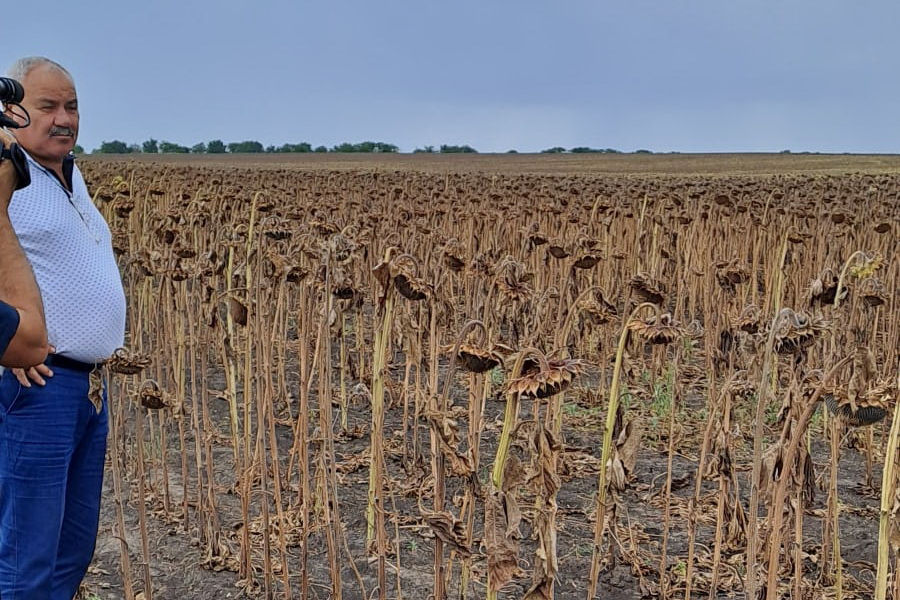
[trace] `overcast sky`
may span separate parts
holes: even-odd
[[[690,152],[751,151],[900,152],[900,3],[895,0],[697,0],[546,1],[526,0],[382,1],[196,0],[131,2],[124,0],[42,0],[39,9],[27,3],[6,5],[0,37],[0,61],[6,66],[21,55],[45,55],[65,65],[75,76],[83,114],[79,141],[89,152],[106,139],[138,143],[151,137],[187,145],[218,138],[225,141],[258,140],[265,145],[307,141],[317,146],[368,140],[395,143],[405,152],[424,145],[468,144],[483,152],[535,151],[554,146]]]

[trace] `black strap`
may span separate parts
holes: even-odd
[[[20,321],[20,316],[17,310],[10,305],[0,300],[0,357],[2,357],[15,334],[18,328]]]
[[[3,147],[0,150],[0,164],[4,160],[11,160],[17,175],[17,181],[16,190],[22,189],[30,184],[31,180],[26,157],[24,153],[18,144],[14,143],[9,148]]]

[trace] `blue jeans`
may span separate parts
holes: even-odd
[[[8,369],[0,378],[0,599],[5,600],[72,600],[93,556],[97,533],[108,427],[108,411],[104,389],[102,411],[98,414],[88,396],[90,374],[56,366],[45,386],[22,387]]]

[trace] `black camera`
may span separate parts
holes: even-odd
[[[22,86],[17,80],[10,78],[0,77],[0,102],[18,104],[24,99],[24,90]]]
[[[0,127],[15,128],[26,127],[30,122],[29,116],[20,103],[24,98],[24,88],[17,80],[10,78],[0,77],[0,106],[3,110],[0,114]],[[8,108],[13,105],[25,114],[17,115],[24,119],[24,124],[21,124],[6,114],[8,112],[15,114]]]
[[[20,104],[24,97],[24,88],[16,79],[0,77],[0,107],[2,111],[0,115],[0,127],[15,128],[26,127],[30,124],[30,118],[26,110]],[[17,182],[16,189],[21,189],[30,184],[30,174],[25,155],[18,144],[12,143],[8,149],[0,144],[0,164],[4,160],[11,160],[17,175]],[[13,114],[9,107],[15,106],[25,115],[16,115],[23,118],[24,124],[20,123],[6,114],[8,110]]]

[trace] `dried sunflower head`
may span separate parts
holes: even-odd
[[[503,362],[503,356],[512,352],[511,348],[501,344],[488,345],[487,340],[487,332],[482,321],[474,320],[466,323],[460,335],[464,337],[456,344],[445,349],[456,352],[456,359],[466,371],[474,373],[483,373],[492,369]]]
[[[457,238],[450,238],[444,245],[442,249],[444,264],[450,269],[457,272],[462,271],[466,265],[464,258],[465,254],[465,248]]]
[[[286,239],[291,237],[291,232],[288,223],[282,218],[276,215],[270,215],[261,220],[260,225],[261,232],[267,237],[276,241]]]
[[[417,263],[412,256],[405,254],[397,256],[397,248],[392,247],[385,251],[385,258],[372,270],[375,276],[382,286],[385,296],[390,286],[391,282],[400,294],[410,300],[417,301],[427,298],[431,291],[431,286],[417,276]]]
[[[597,325],[605,324],[617,315],[617,310],[615,306],[606,300],[602,291],[599,289],[579,300],[577,307],[582,317]]]
[[[541,232],[537,223],[532,223],[529,227],[521,229],[521,231],[527,238],[531,246],[535,247],[546,244],[548,241],[548,236]]]
[[[529,241],[532,245],[536,247],[547,243],[549,239],[544,235],[538,232],[529,236]]]
[[[151,361],[149,356],[134,352],[130,352],[124,348],[118,348],[107,362],[109,369],[116,374],[133,375],[139,373],[149,366]]]
[[[336,262],[341,263],[347,263],[352,257],[357,248],[357,243],[342,231],[330,237],[328,241],[329,251]]]
[[[115,200],[112,205],[117,216],[121,218],[127,218],[130,213],[134,210],[135,206],[134,200],[130,197],[118,196]]]
[[[466,273],[476,276],[493,277],[494,273],[494,265],[492,259],[484,253],[478,253],[472,260]]]
[[[352,285],[344,284],[339,284],[334,286],[332,290],[332,294],[338,299],[343,300],[348,300],[353,298],[356,292],[356,291]]]
[[[320,236],[324,237],[328,237],[338,232],[339,228],[335,224],[322,220],[314,220],[309,223],[309,226],[315,229]]]
[[[811,306],[817,303],[830,305],[834,304],[839,280],[831,268],[826,268],[821,272],[817,278],[811,281],[804,295],[807,303]],[[846,298],[848,291],[846,287],[841,290],[840,301]]]
[[[759,307],[754,304],[751,304],[746,306],[736,318],[732,319],[731,323],[732,327],[750,334],[755,334],[760,330],[761,314]]]
[[[431,291],[431,286],[418,276],[418,263],[411,255],[403,254],[390,262],[390,271],[393,278],[394,285],[401,295],[410,300],[415,301],[423,300],[429,296]]]
[[[847,388],[843,386],[833,386],[823,391],[823,399],[829,411],[834,415],[845,419],[848,424],[855,427],[870,425],[879,422],[887,416],[889,406],[894,402],[894,392],[892,383],[887,380],[880,382],[858,398],[858,402],[851,402],[848,396]]]
[[[127,232],[122,230],[114,230],[112,236],[111,244],[116,255],[121,255],[128,251],[130,247],[130,241]]]
[[[644,273],[638,273],[630,280],[629,284],[637,296],[644,302],[650,302],[661,306],[664,302],[666,293],[666,288],[661,282]]]
[[[484,373],[498,366],[503,360],[502,356],[497,352],[495,348],[485,349],[473,344],[461,344],[457,353],[457,359],[466,371],[474,373]]]
[[[722,288],[730,293],[734,293],[737,285],[745,282],[749,280],[749,273],[745,265],[741,264],[736,258],[729,261],[716,263],[716,278],[719,284]]]
[[[861,282],[859,293],[864,304],[869,307],[876,307],[885,304],[887,298],[887,294],[882,283],[879,279],[872,277],[868,277]]]
[[[397,290],[406,298],[413,301],[418,301],[423,300],[428,297],[430,286],[422,280],[406,272],[401,272],[394,276],[394,284]]]
[[[165,271],[165,275],[169,276],[175,282],[187,280],[190,274],[181,260],[172,260]]]
[[[829,411],[846,419],[851,426],[859,426],[871,424],[882,420],[887,414],[889,408],[894,402],[894,387],[888,379],[873,383],[877,373],[874,355],[867,346],[859,345],[854,355],[850,380],[844,385],[832,385],[822,394]]]
[[[579,269],[588,269],[592,268],[598,264],[600,260],[600,256],[593,254],[588,254],[583,256],[577,260],[573,263],[573,267]]]
[[[530,283],[533,278],[531,274],[526,272],[525,265],[516,261],[508,256],[498,267],[499,272],[496,282],[497,288],[505,300],[521,303],[526,301],[531,298],[533,294],[533,290]]]
[[[694,340],[702,340],[705,334],[705,329],[702,323],[698,319],[694,319],[685,327],[685,332],[687,336]]]
[[[585,363],[576,359],[547,359],[546,362],[530,358],[524,360],[520,376],[507,382],[507,392],[520,394],[527,397],[546,398],[557,394],[565,390],[577,376],[583,372]]]
[[[827,323],[820,316],[812,316],[786,308],[782,310],[776,323],[776,328],[774,345],[775,351],[781,354],[794,354],[811,346],[815,341],[827,328]]]
[[[139,392],[139,398],[141,405],[147,408],[156,410],[164,408],[169,405],[155,380],[148,380],[143,383]]]
[[[547,250],[548,254],[553,257],[557,259],[562,259],[566,258],[570,256],[570,252],[560,243],[551,243]]]
[[[669,344],[686,334],[686,330],[676,322],[670,313],[664,313],[658,315],[652,316],[645,320],[636,319],[631,321],[627,326],[629,330],[635,332],[645,341],[652,344]]]

